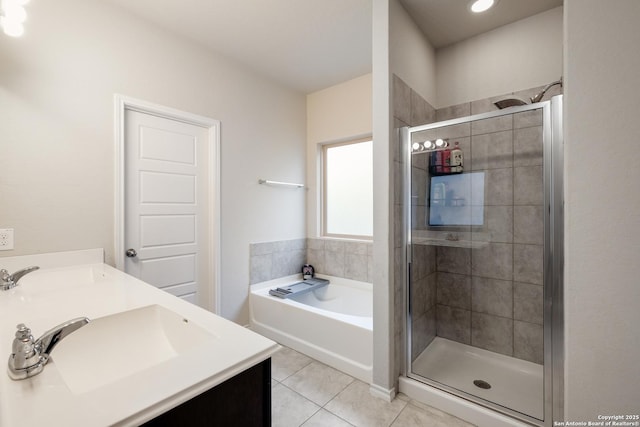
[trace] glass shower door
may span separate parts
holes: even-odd
[[[552,152],[551,102],[537,104],[409,128],[408,139],[407,180],[410,184],[410,203],[407,207],[407,230],[409,273],[407,282],[408,328],[407,335],[408,376],[525,420],[539,422],[545,420],[545,405],[550,405],[551,381],[545,382],[545,365],[550,358],[551,312],[545,313],[545,298],[551,298],[551,247],[549,210],[552,196],[551,156]],[[457,167],[457,150],[462,150],[462,168]]]

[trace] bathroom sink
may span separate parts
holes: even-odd
[[[143,371],[188,355],[211,343],[217,337],[202,328],[170,310],[159,305],[151,305],[140,308],[94,319],[90,323],[71,334],[61,341],[53,352],[50,363],[54,364],[69,389],[75,394],[82,394],[125,379]]]
[[[35,291],[41,291],[51,289],[59,290],[70,287],[75,287],[98,282],[104,278],[106,274],[102,265],[81,265],[78,266],[39,270],[25,276],[20,282],[21,286],[27,285],[27,287]]]
[[[51,307],[68,307],[77,306],[81,308],[70,313],[69,318],[87,316],[89,312],[95,314],[89,318],[105,315],[122,310],[122,287],[113,281],[113,274],[106,269],[103,264],[87,264],[82,265],[54,268],[44,268],[28,274],[21,279],[19,285],[6,292],[7,297],[2,302],[4,310],[27,310],[40,313],[47,313]],[[58,318],[59,323],[67,318]]]

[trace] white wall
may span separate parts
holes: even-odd
[[[374,357],[373,390],[380,395],[389,396],[397,380],[394,374],[393,326],[391,322],[394,302],[390,276],[390,259],[389,246],[390,230],[389,175],[391,156],[390,137],[391,127],[390,96],[390,72],[396,73],[426,99],[435,101],[435,52],[402,6],[395,0],[374,0],[373,9],[374,28],[373,41],[373,73],[309,95],[307,101],[307,184],[309,188],[307,204],[307,236],[317,237],[320,229],[320,219],[317,214],[319,203],[319,168],[317,152],[317,143],[337,141],[373,133],[374,143],[374,309],[376,315],[374,319]]]
[[[438,49],[436,55],[437,102],[434,106],[439,108],[540,86],[556,81],[562,74],[562,49],[563,43],[562,6],[553,9],[496,29],[444,48]]]
[[[334,86],[307,95],[307,184],[308,188],[307,197],[307,237],[319,237],[321,232],[321,219],[318,211],[321,204],[321,167],[318,156],[319,144],[331,142],[338,142],[361,137],[372,137],[372,74],[367,74]]]
[[[16,250],[0,253],[4,256],[99,247],[105,247],[107,262],[114,263],[114,167],[113,94],[118,93],[221,120],[221,153],[222,315],[241,323],[248,321],[247,297],[249,278],[249,242],[305,238],[304,193],[257,185],[258,178],[298,182],[304,180],[305,138],[305,97],[276,85],[242,66],[190,44],[124,13],[105,2],[91,0],[31,1],[25,36],[19,40],[0,35],[0,154],[0,226],[15,228]]]
[[[414,21],[398,0],[391,0],[389,3],[390,25],[391,30],[389,35],[390,55],[390,64],[391,73],[395,74],[433,106],[436,101],[436,52]]]
[[[393,313],[394,301],[391,282],[392,262],[390,249],[393,245],[391,239],[390,224],[392,208],[390,194],[391,151],[390,142],[392,117],[390,109],[391,103],[390,89],[392,80],[390,69],[390,43],[391,33],[389,0],[373,0],[373,149],[374,195],[373,294],[373,328],[374,332],[372,390],[388,396],[393,396],[393,387],[397,379],[394,375],[394,335]]]
[[[565,0],[565,136],[566,142],[565,247],[565,329],[566,343],[565,382],[566,420],[597,421],[597,415],[638,414],[640,407],[640,331],[640,277],[638,267],[640,240],[640,148],[639,141],[640,57],[637,52],[640,35],[637,19],[640,15],[640,3],[636,0],[617,0],[611,3],[594,0]]]

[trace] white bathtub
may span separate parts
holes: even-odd
[[[371,383],[372,373],[373,334],[372,305],[372,284],[327,276],[319,276],[330,280],[330,284],[325,287],[293,298],[283,299],[269,295],[268,290],[301,281],[300,276],[290,276],[251,286],[250,301],[250,326],[254,331],[368,383]]]

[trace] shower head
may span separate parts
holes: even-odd
[[[521,98],[514,96],[510,96],[493,103],[500,109],[502,109],[514,106],[520,106],[528,104],[528,102]],[[528,100],[532,103],[540,102],[548,90],[552,87],[556,85],[560,85],[562,87],[563,82],[562,77],[557,81],[553,82],[546,86],[537,94]]]
[[[509,97],[495,102],[494,105],[495,105],[500,109],[502,109],[514,106],[518,106],[527,105],[527,102],[520,98],[514,97]]]
[[[559,80],[549,84],[540,92],[538,94],[531,98],[531,102],[534,103],[540,102],[544,96],[547,91],[552,87],[556,85],[560,85],[562,88],[563,81],[561,76]]]

